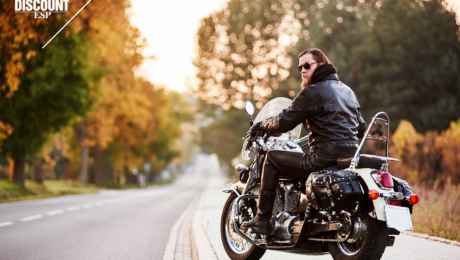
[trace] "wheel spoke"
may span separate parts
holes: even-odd
[[[227,214],[227,223],[225,223],[225,234],[227,243],[234,253],[241,254],[245,253],[251,249],[253,245],[249,242],[241,237],[233,228],[232,215],[233,210],[230,207]],[[246,212],[242,212],[243,214],[239,216],[240,220],[249,217],[249,219],[253,218],[255,214],[250,207]],[[255,234],[245,234],[249,237],[253,239],[255,238]]]

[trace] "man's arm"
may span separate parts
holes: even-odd
[[[273,117],[267,119],[260,124],[260,129],[267,134],[271,135],[288,132],[304,121],[306,119],[310,117],[314,114],[314,103],[311,97],[306,88],[305,87],[293,101],[288,108],[284,109],[281,113]]]
[[[364,137],[364,134],[367,128],[367,125],[365,121],[362,117],[360,111],[359,107],[358,110],[358,115],[357,113],[359,125],[357,131],[358,129],[358,138],[360,139]]]

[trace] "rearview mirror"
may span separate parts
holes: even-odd
[[[252,117],[255,111],[255,108],[253,104],[250,100],[246,100],[244,104],[244,107],[247,114]]]

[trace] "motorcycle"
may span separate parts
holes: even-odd
[[[308,135],[300,139],[301,125],[286,133],[275,136],[253,136],[249,133],[243,139],[242,158],[249,161],[248,165],[240,164],[236,165],[235,170],[240,176],[240,182],[229,185],[223,192],[230,194],[223,209],[220,226],[222,243],[229,257],[236,260],[249,259],[256,260],[261,258],[267,250],[274,250],[305,255],[316,255],[331,254],[334,259],[356,260],[361,259],[380,259],[386,247],[394,244],[396,235],[403,231],[413,229],[411,217],[413,205],[418,203],[419,197],[413,193],[407,182],[393,176],[388,171],[388,161],[400,161],[388,156],[389,128],[389,116],[384,112],[379,112],[372,119],[353,157],[339,158],[337,164],[314,173],[304,180],[280,178],[276,194],[271,222],[272,226],[271,233],[266,235],[255,233],[252,229],[246,230],[240,229],[241,224],[254,218],[256,214],[262,168],[266,152],[272,149],[279,149],[303,153],[303,149],[308,148]],[[278,114],[292,102],[289,98],[275,98],[266,104],[257,115],[255,123]],[[359,153],[367,139],[386,142],[386,156]],[[249,100],[244,103],[246,112],[251,118],[250,124],[253,124],[252,117],[255,111],[254,105]]]

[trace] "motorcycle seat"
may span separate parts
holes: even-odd
[[[365,168],[380,169],[382,164],[385,162],[383,160],[365,157],[360,157],[360,159],[357,167],[355,168]],[[351,164],[352,156],[342,156],[337,159],[337,164],[321,169],[321,171],[337,171],[339,170],[348,168]],[[281,176],[279,180],[282,181],[304,181],[307,179],[303,179],[301,180],[296,178],[285,176]]]
[[[384,161],[377,159],[365,157],[360,156],[359,162],[356,168],[367,168],[380,169]],[[337,159],[337,167],[340,169],[344,169],[349,167],[353,158],[352,156],[342,156]]]
[[[377,159],[365,157],[360,157],[360,159],[357,167],[355,168],[367,168],[380,169],[382,164],[384,161]],[[333,171],[337,171],[341,169],[345,169],[349,167],[351,163],[353,157],[351,156],[342,156],[337,159],[337,165],[328,166],[328,167],[322,169],[320,170]]]

